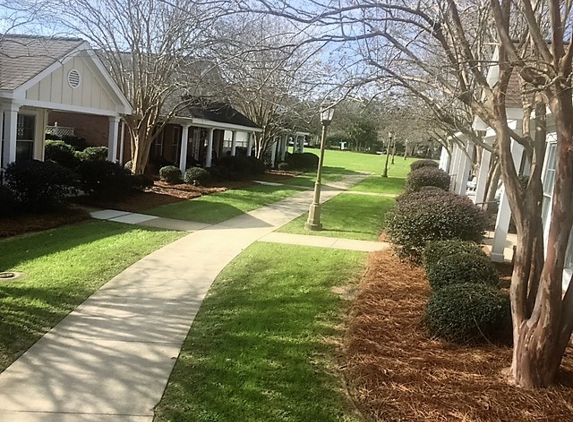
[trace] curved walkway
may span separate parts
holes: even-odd
[[[79,421],[118,422],[152,422],[154,407],[160,400],[180,349],[203,299],[215,277],[232,259],[253,242],[263,239],[276,229],[307,211],[312,198],[312,191],[305,191],[281,201],[215,225],[204,227],[156,251],[125,270],[101,288],[41,339],[0,375],[0,422],[75,422]],[[363,179],[368,175],[355,175],[335,184],[322,186],[322,199],[327,200]]]

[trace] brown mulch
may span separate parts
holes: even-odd
[[[564,359],[558,386],[537,391],[523,390],[510,386],[501,371],[511,364],[511,348],[490,344],[479,346],[460,346],[429,338],[423,324],[423,310],[431,292],[423,269],[402,262],[388,250],[370,254],[369,267],[352,308],[346,339],[347,357],[346,375],[350,393],[368,421],[414,421],[437,422],[455,421],[474,422],[494,422],[573,421],[573,352],[569,349]]]
[[[54,228],[88,219],[91,217],[86,210],[76,207],[72,207],[58,212],[43,214],[31,214],[20,216],[17,218],[10,218],[0,219],[0,238],[10,237],[21,234]]]

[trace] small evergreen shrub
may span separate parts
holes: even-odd
[[[467,283],[476,284],[483,284],[492,286],[496,286],[499,282],[499,274],[490,259],[486,257],[469,253],[457,253],[441,259],[427,271],[427,276],[429,283],[433,290],[437,290],[453,284],[463,284]]]
[[[46,140],[45,143],[45,153],[44,157],[45,161],[52,161],[61,165],[69,169],[75,169],[79,163],[79,161],[76,157],[74,148],[70,145],[62,141],[54,140]]]
[[[423,265],[427,271],[434,266],[439,260],[448,256],[460,253],[469,253],[477,256],[481,256],[487,258],[487,255],[479,245],[470,241],[463,241],[455,239],[450,240],[441,240],[429,242],[423,250],[422,257]]]
[[[185,183],[195,185],[201,186],[210,181],[211,175],[209,171],[203,168],[199,167],[192,167],[187,169],[185,173],[184,178]]]
[[[430,334],[448,341],[463,344],[497,340],[502,333],[506,333],[507,321],[510,317],[510,302],[507,294],[495,288],[481,284],[454,284],[435,291],[428,302],[425,311],[425,322]]]
[[[182,178],[182,174],[181,170],[177,167],[170,165],[159,168],[161,169],[159,171],[160,180],[171,184],[175,184],[180,183]]]
[[[108,148],[103,146],[90,146],[92,147],[87,147],[82,151],[77,152],[76,154],[79,159],[86,161],[106,161],[108,156]]]
[[[227,156],[229,157],[224,157],[219,160],[219,165],[226,168],[228,172],[229,176],[229,180],[237,180],[242,178],[247,177],[253,174],[253,166],[251,161],[249,157],[233,156]]]
[[[108,200],[117,200],[134,193],[134,180],[130,171],[124,168],[119,164],[107,161],[82,161],[78,167],[77,171],[80,176],[81,190],[87,195],[97,198]]]
[[[423,167],[409,173],[405,182],[405,191],[410,192],[415,192],[420,190],[421,188],[430,186],[439,188],[444,190],[448,190],[450,185],[450,176],[444,171],[438,168],[432,167]]]
[[[215,166],[205,169],[209,172],[212,181],[219,182],[224,181],[229,179],[229,170],[225,167],[218,165],[219,166]]]
[[[5,181],[7,186],[13,193],[20,209],[27,212],[41,213],[54,210],[62,206],[65,202],[67,196],[72,193],[77,185],[77,175],[71,170],[51,161],[25,160],[12,163],[6,167],[5,176]]]
[[[286,152],[285,160],[289,165],[292,169],[301,169],[305,170],[316,169],[318,168],[319,157],[315,154],[308,152],[302,153],[295,153],[291,154]]]
[[[286,171],[289,170],[290,166],[289,163],[285,162],[280,162],[277,167],[278,167],[278,170]]]
[[[421,159],[423,160],[418,160],[413,162],[410,166],[411,171],[414,171],[424,167],[428,167],[437,168],[439,167],[439,163],[433,160],[427,159]]]
[[[256,175],[259,174],[264,174],[266,170],[266,166],[264,161],[255,157],[248,157],[248,160],[251,162],[252,174]]]
[[[72,135],[66,135],[62,137],[62,141],[63,141],[69,145],[70,145],[77,151],[82,151],[88,146],[87,142],[85,138],[79,137]]]
[[[17,205],[18,205],[15,193],[6,185],[0,184],[0,218],[7,218],[11,217],[15,215],[17,210]]]
[[[387,214],[386,223],[386,232],[398,252],[403,256],[408,256],[416,260],[420,260],[422,251],[428,242],[438,240],[456,239],[477,242],[481,241],[488,221],[486,213],[474,204],[469,198],[456,195],[450,192],[423,191],[410,194],[401,195],[396,202],[395,208]]]

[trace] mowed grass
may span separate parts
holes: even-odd
[[[336,360],[343,328],[342,321],[349,304],[342,292],[356,281],[356,276],[364,270],[366,253],[306,247],[257,243],[248,248],[225,268],[215,281],[192,326],[170,379],[164,397],[156,409],[155,422],[190,422],[284,421],[301,422],[357,421],[363,420],[354,413],[348,403]]]
[[[0,283],[0,372],[4,369],[45,333],[101,286],[127,267],[153,251],[181,237],[184,233],[147,228],[102,221],[88,221],[34,234],[0,240],[0,270],[24,272],[26,279]]]
[[[233,189],[220,193],[208,195],[172,204],[165,205],[144,211],[148,214],[168,218],[211,224],[215,224],[278,201],[300,192],[300,189],[295,188],[260,185],[256,185],[243,189]]]
[[[395,201],[393,197],[371,196],[348,193],[350,194],[341,194],[321,204],[321,222],[324,228],[320,231],[310,231],[305,229],[304,225],[308,218],[308,212],[277,230],[279,232],[297,234],[315,235],[360,240],[377,240],[384,226],[384,221],[386,213],[393,208]]]
[[[404,187],[405,178],[400,178],[392,177],[384,178],[379,175],[375,176],[372,176],[353,186],[350,190],[363,192],[396,195],[401,193]]]

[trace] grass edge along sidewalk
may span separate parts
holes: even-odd
[[[349,303],[344,294],[356,281],[356,275],[362,273],[366,260],[366,253],[296,246],[255,243],[236,258],[219,274],[203,303],[183,346],[161,402],[156,408],[155,422],[174,421],[309,421],[360,421],[345,394],[344,384],[337,369],[336,355],[340,353],[339,339],[343,331],[343,319]]]

